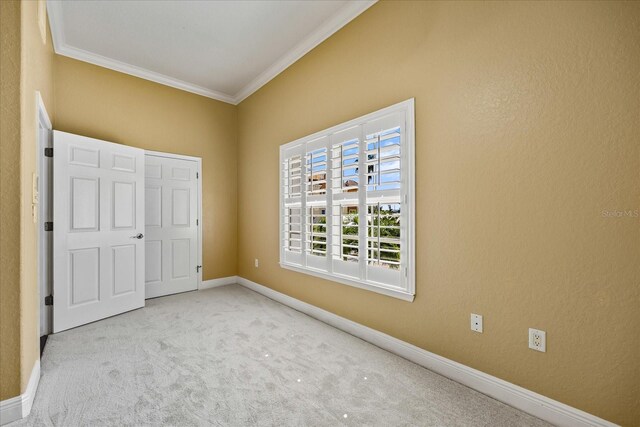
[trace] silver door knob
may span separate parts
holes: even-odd
[[[141,233],[136,234],[138,235],[132,236],[130,237],[136,239],[141,239],[145,236]]]

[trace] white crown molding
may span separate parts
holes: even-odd
[[[295,62],[358,16],[378,1],[376,0],[359,0],[357,1],[350,1],[341,10],[326,21],[318,28],[275,62],[271,66],[243,88],[235,95],[237,105],[278,75]]]
[[[120,61],[68,45],[65,40],[62,13],[61,9],[62,5],[60,1],[47,1],[47,8],[55,53],[64,56],[103,67],[161,84],[235,105],[235,97],[222,92],[216,91],[142,68]]]
[[[64,45],[56,49],[56,53],[65,56],[82,61],[151,81],[178,89],[207,97],[235,105],[235,98],[227,94],[215,91],[193,84],[144,69],[80,49]]]
[[[40,377],[40,360],[37,360],[34,365],[30,377],[25,393],[20,395],[0,402],[0,425],[4,425],[26,417],[30,414]]]
[[[55,53],[64,56],[79,60],[168,86],[228,103],[236,105],[259,89],[307,53],[325,40],[367,9],[377,2],[377,0],[358,0],[350,1],[336,14],[326,21],[315,31],[299,43],[291,50],[275,62],[266,70],[234,95],[230,95],[168,76],[68,45],[65,39],[62,12],[62,5],[60,1],[47,1],[47,8]]]
[[[245,287],[350,334],[473,389],[529,414],[561,427],[585,427],[589,426],[608,427],[615,427],[615,424],[537,393],[425,350],[403,341],[286,295],[239,276],[237,283]]]
[[[64,43],[63,21],[62,14],[61,3],[51,0],[46,1],[47,13],[49,20],[49,25],[51,33],[54,50],[57,52],[59,47],[63,45]]]
[[[238,276],[230,276],[226,277],[202,281],[198,289],[199,290],[203,290],[218,287],[234,284],[238,283]]]

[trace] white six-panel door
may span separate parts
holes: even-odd
[[[145,203],[146,265],[145,270],[146,298],[150,298],[198,289],[198,262],[199,258],[198,247],[198,190],[197,181],[198,165],[196,161],[174,158],[151,154],[147,154],[145,168]]]
[[[54,296],[53,331],[57,332],[144,306],[144,277],[145,255],[143,234],[144,230],[144,151],[136,148],[56,131],[54,135]]]

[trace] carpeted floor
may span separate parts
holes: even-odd
[[[42,374],[31,416],[12,425],[103,426],[146,425],[303,426],[365,425],[370,426],[542,426],[547,424],[541,421],[240,286],[232,285],[214,289],[149,300],[145,308],[50,336],[42,361]]]

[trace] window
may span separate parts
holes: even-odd
[[[280,262],[282,267],[411,301],[415,294],[414,228],[414,99],[406,101],[281,146],[280,151],[280,179],[281,191],[280,224],[281,246]]]

